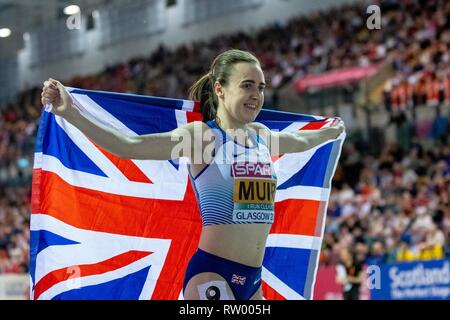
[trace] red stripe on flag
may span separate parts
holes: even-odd
[[[276,291],[264,281],[262,281],[262,285],[263,297],[267,300],[287,300],[287,299]]]
[[[201,229],[201,219],[198,207],[192,187],[188,182],[185,198],[181,201],[175,201],[156,199],[149,199],[118,195],[73,186],[67,183],[54,173],[35,169],[33,174],[36,178],[33,182],[33,191],[35,195],[32,199],[32,213],[38,213],[47,214],[77,228],[102,232],[151,238],[171,239],[171,246],[153,294],[152,299],[162,299],[177,300],[181,290],[184,277],[184,272],[191,257],[197,248]]]
[[[324,121],[321,121],[317,122],[310,122],[299,130],[316,130],[320,129],[325,126],[328,122]]]
[[[40,169],[33,169],[32,176],[32,184],[31,197],[31,201],[30,206],[31,212],[35,212],[38,213],[40,200],[42,197],[41,190],[42,170]]]
[[[297,234],[311,236],[316,236],[316,230],[317,220],[320,208],[321,201],[297,199],[289,199],[275,203],[275,220],[270,232],[272,234]]]
[[[34,291],[34,298],[35,300],[39,298],[41,294],[56,284],[62,281],[88,276],[101,274],[115,270],[125,266],[131,263],[139,260],[152,254],[152,252],[133,251],[129,251],[114,257],[95,264],[88,264],[58,269],[47,274],[36,284]]]
[[[194,101],[194,106],[193,111],[196,112],[201,113],[200,102],[198,101]]]
[[[147,183],[153,183],[141,170],[132,160],[123,159],[103,149],[93,141],[91,139],[90,142],[94,144],[116,167],[120,170],[129,181]]]
[[[176,201],[134,197],[108,193],[70,185],[52,171],[33,172],[40,175],[41,185],[39,196],[32,199],[32,213],[48,214],[64,222],[77,228],[132,236],[149,237],[166,237],[176,236],[179,231],[183,229],[182,225],[176,228],[165,228],[173,225],[175,221],[182,223],[189,223],[193,221],[197,224],[201,225],[200,215],[193,191],[186,192],[184,201]],[[154,220],[165,227],[148,224]]]
[[[199,112],[186,112],[187,122],[188,123],[190,123],[196,121],[203,121],[203,117],[201,113]]]

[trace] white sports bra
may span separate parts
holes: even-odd
[[[253,147],[243,146],[232,139],[213,121],[205,122],[213,131],[215,138],[213,156],[212,161],[194,178],[190,172],[190,177],[201,212],[203,225],[238,224],[272,224],[274,220],[274,207],[276,187],[276,177],[269,150],[265,142],[252,130],[247,131],[253,142]]]

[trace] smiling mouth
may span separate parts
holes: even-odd
[[[245,107],[252,110],[256,110],[257,109],[257,105],[255,104],[244,104]]]

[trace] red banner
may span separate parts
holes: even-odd
[[[324,267],[320,266],[318,270],[314,290],[314,300],[343,300],[343,286],[337,283],[336,282],[336,267],[334,266]],[[370,300],[370,291],[367,285],[367,278],[366,265],[363,267],[362,282],[360,289],[359,300]]]
[[[336,70],[314,75],[309,75],[303,78],[296,80],[295,86],[298,93],[302,92],[309,89],[319,88],[323,88],[346,84],[351,82],[358,81],[364,79],[373,75],[380,69],[381,65],[372,65],[365,67],[357,67],[345,68]]]
[[[336,270],[334,266],[328,267],[319,267],[317,274],[315,286],[314,291],[314,300],[343,300],[343,290],[342,285],[336,284]]]

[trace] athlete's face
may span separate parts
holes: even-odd
[[[228,83],[226,86],[222,86],[217,82],[215,87],[217,96],[218,95],[222,103],[221,107],[225,108],[228,114],[237,121],[243,123],[249,123],[253,122],[260,111],[264,102],[264,90],[266,85],[264,75],[261,69],[257,64],[251,63],[238,63],[233,66],[233,70]]]

